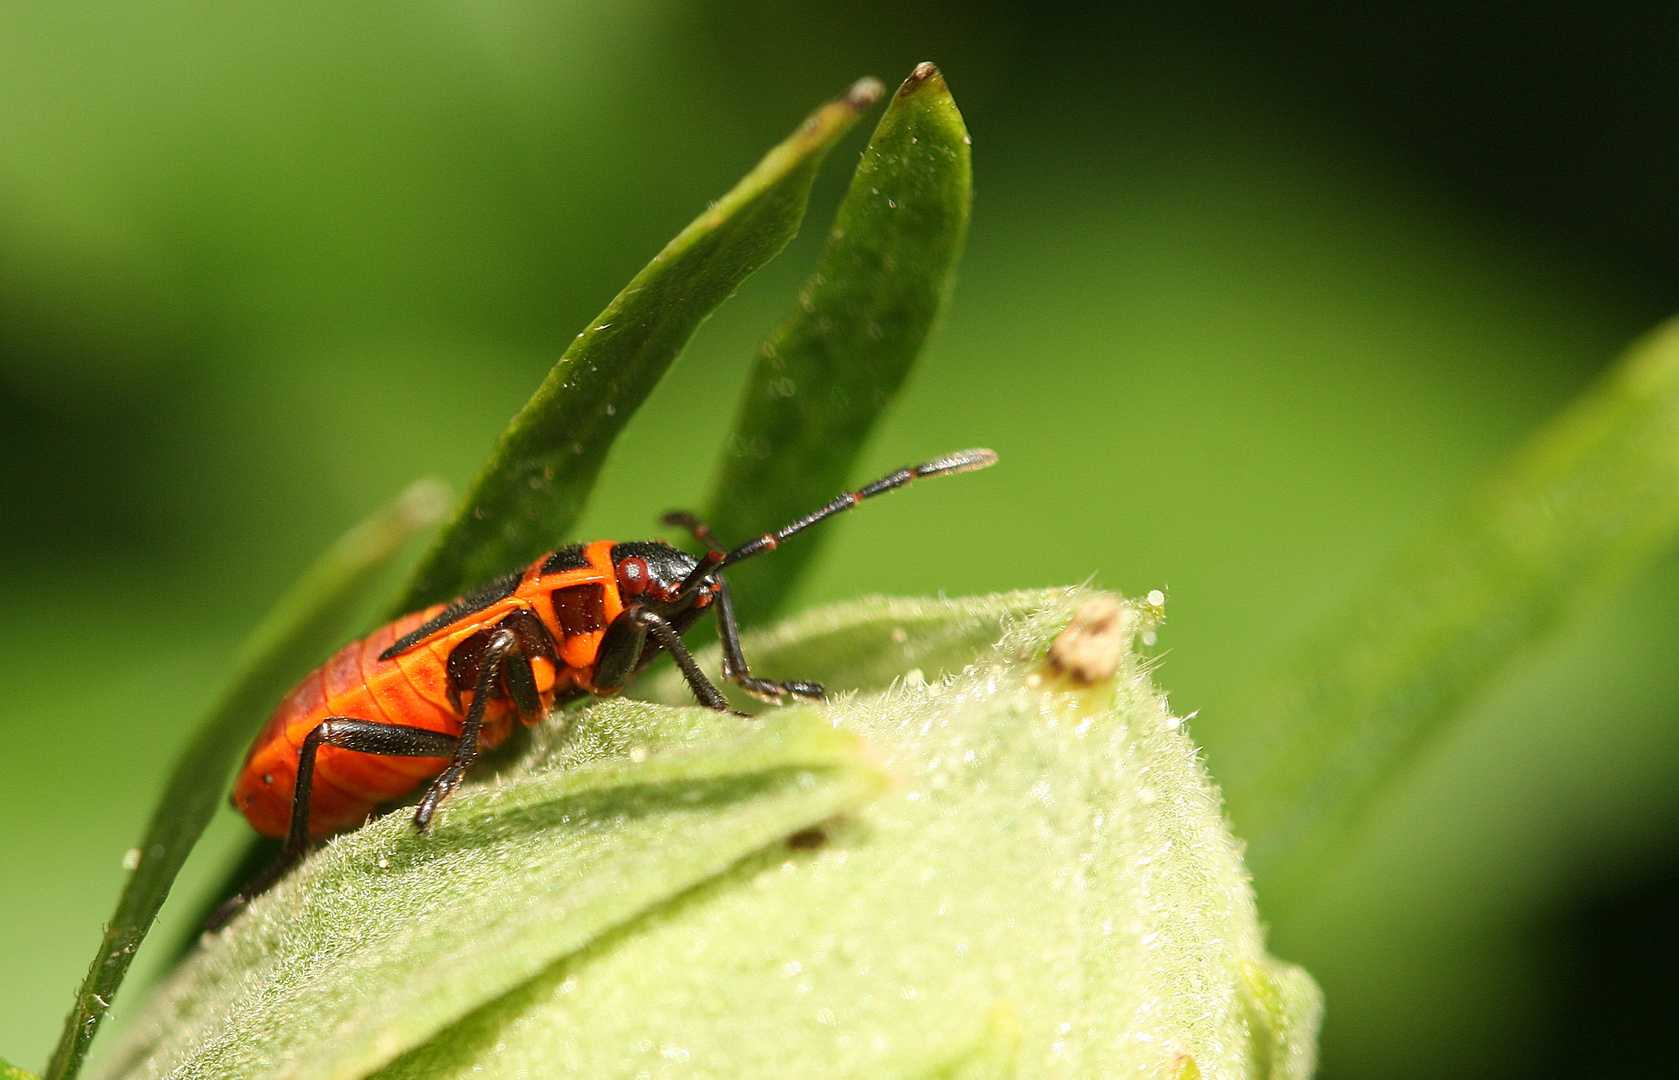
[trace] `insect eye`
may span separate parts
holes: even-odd
[[[651,580],[650,568],[642,558],[630,557],[619,562],[617,569],[617,577],[621,594],[630,597],[639,596],[647,590]]]

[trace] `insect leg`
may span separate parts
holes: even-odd
[[[252,899],[267,890],[297,862],[308,847],[314,773],[317,754],[322,745],[381,756],[448,757],[456,754],[458,739],[429,729],[336,716],[326,718],[306,735],[299,756],[288,836],[280,856],[264,871],[216,909],[206,921],[204,930],[217,931]]]
[[[706,677],[683,643],[678,632],[664,617],[641,603],[631,603],[615,618],[600,645],[594,676],[596,692],[602,694],[616,693],[639,665],[647,637],[651,634],[662,648],[671,654],[696,697],[702,705],[720,711],[732,711],[726,698]]]
[[[369,721],[346,717],[329,717],[314,728],[305,738],[300,752],[289,833],[285,847],[285,854],[295,859],[307,849],[314,768],[318,750],[323,745],[374,755],[414,757],[447,757],[457,755],[459,740],[446,734],[422,728]]]
[[[653,612],[641,609],[649,631],[672,656],[695,695],[702,705],[720,711],[728,712],[732,711],[726,698],[704,674],[676,631],[667,620]]]
[[[506,656],[503,669],[506,687],[523,722],[533,724],[541,719],[543,711],[531,661],[521,652],[513,652]]]
[[[615,694],[633,674],[639,665],[645,648],[648,630],[645,621],[637,616],[645,609],[641,603],[632,603],[615,618],[606,631],[597,650],[592,682],[597,694]]]
[[[741,647],[739,626],[735,615],[727,582],[720,579],[718,623],[723,655],[722,674],[724,679],[734,682],[754,697],[778,704],[789,694],[814,700],[822,700],[827,694],[821,684],[804,681],[777,681],[752,677]]]
[[[504,670],[509,654],[516,654],[520,660],[524,659],[518,648],[517,636],[506,627],[497,627],[487,641],[473,698],[460,736],[455,746],[452,762],[431,784],[417,806],[414,819],[416,827],[422,831],[426,829],[437,807],[459,784],[479,751],[479,737],[487,707],[497,683],[498,674]]]
[[[719,578],[720,603],[719,625],[723,654],[723,679],[736,683],[753,696],[772,703],[781,703],[788,694],[818,700],[825,698],[825,690],[820,684],[801,681],[780,682],[752,677],[741,648],[738,621],[735,615],[727,583]],[[718,562],[727,557],[727,553],[719,548],[709,526],[691,513],[684,511],[671,511],[661,518],[662,523],[684,528],[697,540],[707,545],[709,560]]]

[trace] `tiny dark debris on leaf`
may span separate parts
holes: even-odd
[[[790,835],[787,840],[788,846],[796,850],[811,850],[822,846],[828,841],[828,834],[822,826],[813,826],[798,831]]]

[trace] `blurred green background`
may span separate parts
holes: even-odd
[[[417,475],[469,479],[496,434],[573,335],[654,252],[814,105],[863,73],[897,81],[923,58],[942,66],[975,138],[976,213],[952,311],[856,477],[965,445],[995,446],[1003,466],[883,501],[841,523],[800,604],[871,592],[956,593],[1096,580],[1129,592],[1170,590],[1159,677],[1179,709],[1217,713],[1238,682],[1320,615],[1679,300],[1679,7],[1649,2],[1102,4],[524,0],[331,3],[62,1],[0,4],[0,831],[0,1057],[42,1066],[166,768],[253,620],[328,540]],[[1679,1051],[1679,672],[1679,558],[1509,670],[1394,790],[1310,905],[1273,922],[1273,951],[1312,970],[1328,996],[1324,1077],[1668,1076]],[[658,512],[700,499],[753,350],[807,272],[863,134],[830,161],[803,236],[708,324],[619,444],[581,536],[646,537]],[[249,836],[227,810],[165,907],[166,937]]]

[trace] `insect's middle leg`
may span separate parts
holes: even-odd
[[[522,714],[531,703],[523,699],[536,689],[529,662],[520,649],[516,634],[504,625],[491,633],[486,644],[472,701],[450,764],[430,785],[417,806],[414,818],[416,828],[425,831],[438,805],[453,792],[478,754],[480,735],[488,704],[499,686],[504,674],[516,670],[520,673],[508,679],[511,695]]]

